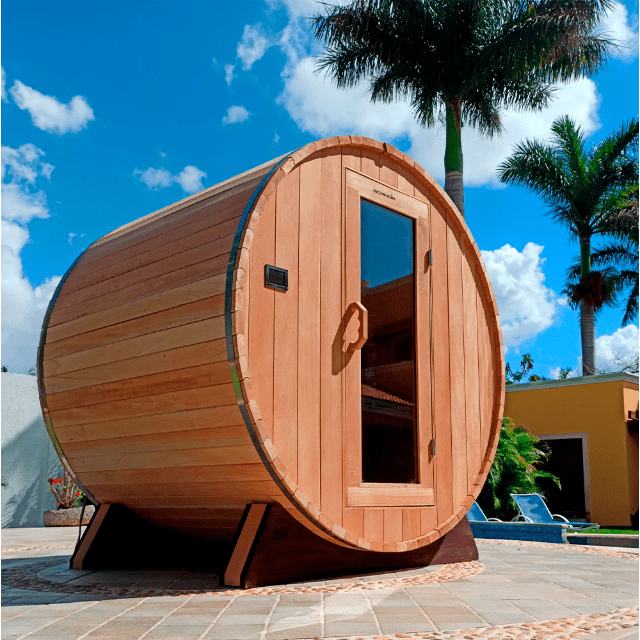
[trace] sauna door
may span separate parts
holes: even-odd
[[[430,306],[428,204],[348,169],[346,175],[346,237],[345,302],[347,326],[345,341],[346,360],[347,462],[347,506],[421,506],[434,504],[432,458]]]

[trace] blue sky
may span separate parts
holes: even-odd
[[[425,130],[415,123],[407,104],[371,105],[364,84],[349,91],[339,91],[323,76],[314,75],[315,58],[322,48],[310,36],[304,19],[320,7],[312,0],[220,1],[57,1],[2,0],[2,30],[2,363],[15,372],[25,372],[35,364],[38,338],[44,311],[60,278],[83,249],[110,230],[318,138],[350,132],[390,142],[413,157],[442,184],[444,137],[441,127]],[[508,361],[515,364],[523,353],[532,353],[536,373],[553,378],[560,367],[578,368],[580,348],[578,317],[561,296],[565,269],[577,251],[564,230],[550,222],[539,199],[519,188],[504,188],[496,182],[495,168],[524,137],[546,138],[554,118],[566,113],[576,120],[596,143],[638,113],[638,2],[617,2],[602,28],[625,46],[597,76],[559,87],[551,107],[540,113],[503,113],[504,134],[489,141],[467,127],[463,131],[467,222],[482,251],[499,304]],[[615,359],[638,353],[638,324],[620,328],[621,310],[605,310],[597,323],[598,367],[611,367]]]

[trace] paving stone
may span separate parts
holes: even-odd
[[[501,603],[490,603],[485,605],[481,604],[474,606],[473,610],[479,618],[483,619],[490,625],[500,625],[516,623],[536,622],[535,618],[507,602]],[[432,615],[429,611],[429,617],[436,622],[440,617],[437,613]]]
[[[510,599],[509,603],[537,619],[542,620],[556,619],[573,617],[577,615],[576,611],[558,603],[547,599],[534,600],[530,599],[525,600],[521,599]]]
[[[213,613],[209,614],[203,614],[193,613],[195,614],[181,615],[172,614],[161,622],[162,625],[174,627],[187,624],[191,624],[202,625],[206,628],[207,625],[213,624],[216,620],[217,614]]]
[[[281,595],[278,607],[282,606],[287,603],[301,603],[305,604],[318,602],[320,604],[323,600],[323,594],[319,593],[288,593]]]
[[[431,631],[437,630],[436,626],[425,618],[419,619],[409,618],[411,619],[403,619],[385,620],[378,619],[379,625],[382,633],[385,634],[409,633]]]
[[[144,640],[198,640],[207,629],[209,625],[199,625],[192,621],[188,625],[183,622],[179,628],[174,625],[166,626],[163,623],[144,636]]]
[[[380,633],[377,624],[374,622],[360,622],[345,620],[339,621],[325,621],[324,630],[325,628],[325,636],[346,636],[369,635],[375,635]]]
[[[202,640],[261,640],[263,637],[264,625],[248,624],[244,624],[241,626],[219,626],[217,623]]]
[[[216,622],[216,626],[226,626],[230,625],[234,626],[243,625],[264,624],[267,616],[261,613],[225,614],[221,615]]]
[[[295,638],[314,638],[323,636],[323,626],[319,621],[318,623],[296,626],[281,624],[269,625],[265,635],[265,640],[287,640]]]

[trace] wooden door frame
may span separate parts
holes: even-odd
[[[435,502],[432,440],[433,436],[431,371],[433,367],[432,360],[430,309],[431,303],[431,276],[429,267],[430,231],[430,205],[422,201],[350,168],[346,168],[344,176],[344,223],[345,227],[344,282],[344,310],[354,301],[360,302],[360,202],[365,199],[414,220],[414,271],[415,329],[417,440],[418,484],[388,483],[362,483],[361,357],[360,350],[345,355],[345,426],[343,455],[346,493],[344,502],[347,507],[388,507],[433,506]],[[428,336],[423,334],[428,326]]]

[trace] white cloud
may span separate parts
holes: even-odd
[[[133,176],[140,176],[140,181],[147,185],[151,189],[156,190],[170,186],[173,184],[179,184],[186,193],[193,193],[203,189],[202,179],[207,177],[207,174],[196,167],[189,165],[184,168],[180,173],[174,175],[169,171],[163,168],[157,169],[150,167],[143,171],[138,169],[134,169]]]
[[[285,7],[291,19],[296,20],[302,18],[306,18],[311,17],[321,12],[323,7],[315,0],[266,0],[268,5],[273,8]],[[334,1],[329,4],[336,5],[346,4],[346,0]]]
[[[46,154],[30,142],[15,149],[3,145],[1,150],[2,166],[2,178],[4,179],[6,173],[13,175],[12,182],[26,181],[30,184],[34,184],[37,177],[41,175],[49,179],[54,167],[50,164],[42,162],[39,159]]]
[[[276,132],[275,131],[273,141],[276,145],[278,143],[280,139],[280,135]]]
[[[266,51],[271,45],[270,41],[263,32],[260,24],[255,25],[245,25],[241,40],[238,44],[236,50],[237,56],[241,61],[243,70],[250,70],[253,64],[257,61],[262,58]]]
[[[615,371],[621,368],[618,364],[638,357],[639,339],[639,333],[638,326],[634,325],[628,325],[609,335],[601,336],[596,339],[596,368],[599,370],[610,370]]]
[[[194,166],[186,166],[174,179],[182,188],[186,193],[193,193],[203,189],[202,179],[207,177],[207,174]]]
[[[284,89],[278,100],[301,130],[319,136],[354,134],[385,140],[408,138],[411,144],[408,154],[440,181],[444,181],[444,160],[445,137],[443,127],[438,124],[429,130],[416,123],[408,101],[400,100],[389,103],[370,103],[367,82],[362,82],[350,90],[338,89],[323,73],[315,75],[317,58],[307,56],[291,62],[283,71]],[[548,137],[553,120],[566,112],[589,134],[599,127],[597,112],[599,101],[595,83],[587,78],[559,86],[550,108],[534,113],[505,110],[503,114],[504,133],[491,139],[486,138],[470,127],[464,127],[462,134],[465,168],[464,172],[465,184],[471,186],[489,185],[501,186],[496,176],[496,166],[509,155],[514,145],[527,137],[541,139]]]
[[[625,366],[637,360],[639,351],[639,330],[637,325],[628,325],[610,334],[596,338],[596,368],[599,373],[613,373],[621,371]],[[568,377],[575,377],[582,376],[582,357],[579,356]],[[550,377],[557,379],[560,367],[550,370]]]
[[[133,173],[133,176],[140,175],[140,180],[151,189],[158,189],[170,186],[174,181],[174,177],[167,169],[157,169],[150,167],[143,171],[135,169]]]
[[[228,108],[225,116],[223,116],[222,121],[224,125],[243,122],[248,119],[251,114],[249,112],[244,106],[238,105],[233,105]]]
[[[84,233],[80,234],[78,234],[74,232],[70,232],[68,235],[68,241],[69,245],[73,245],[73,239],[77,237],[81,239],[86,235]]]
[[[32,188],[40,177],[50,178],[53,165],[41,162],[44,152],[30,143],[16,149],[2,147],[2,292],[1,296],[2,312],[2,364],[8,366],[10,371],[25,372],[36,364],[36,354],[42,322],[48,303],[61,277],[54,276],[34,287],[24,274],[20,253],[29,240],[28,222],[35,218],[46,218],[50,216],[45,193],[41,191],[34,192]]]
[[[68,104],[61,103],[54,97],[45,95],[17,80],[9,91],[16,104],[20,109],[28,111],[35,126],[40,129],[61,135],[70,132],[77,132],[86,127],[88,122],[95,119],[93,111],[83,96],[74,96]]]
[[[614,51],[612,57],[627,61],[631,60],[638,56],[638,16],[634,15],[631,20],[626,6],[620,2],[614,2],[612,10],[607,14],[601,25],[601,32],[616,43],[619,48]]]
[[[50,164],[41,161],[41,157],[45,155],[43,151],[32,144],[28,143],[16,149],[3,145],[1,152],[2,170],[2,219],[13,220],[25,225],[34,218],[45,218],[49,217],[46,195],[43,191],[33,191],[30,187],[34,185],[38,177],[44,177],[50,179],[54,167]]]
[[[558,309],[558,302],[556,294],[544,284],[545,276],[542,268],[546,259],[539,257],[545,247],[529,242],[520,253],[509,244],[493,251],[480,251],[487,269],[497,302],[502,328],[505,350],[518,346],[525,341],[534,338],[553,325]]]
[[[230,64],[226,64],[224,67],[225,77],[225,81],[228,87],[229,86],[230,86],[235,76],[234,72],[235,66],[235,65]]]
[[[6,76],[5,71],[3,67],[0,67],[1,71],[1,97],[2,101],[7,102],[8,102],[8,99],[6,91]]]

